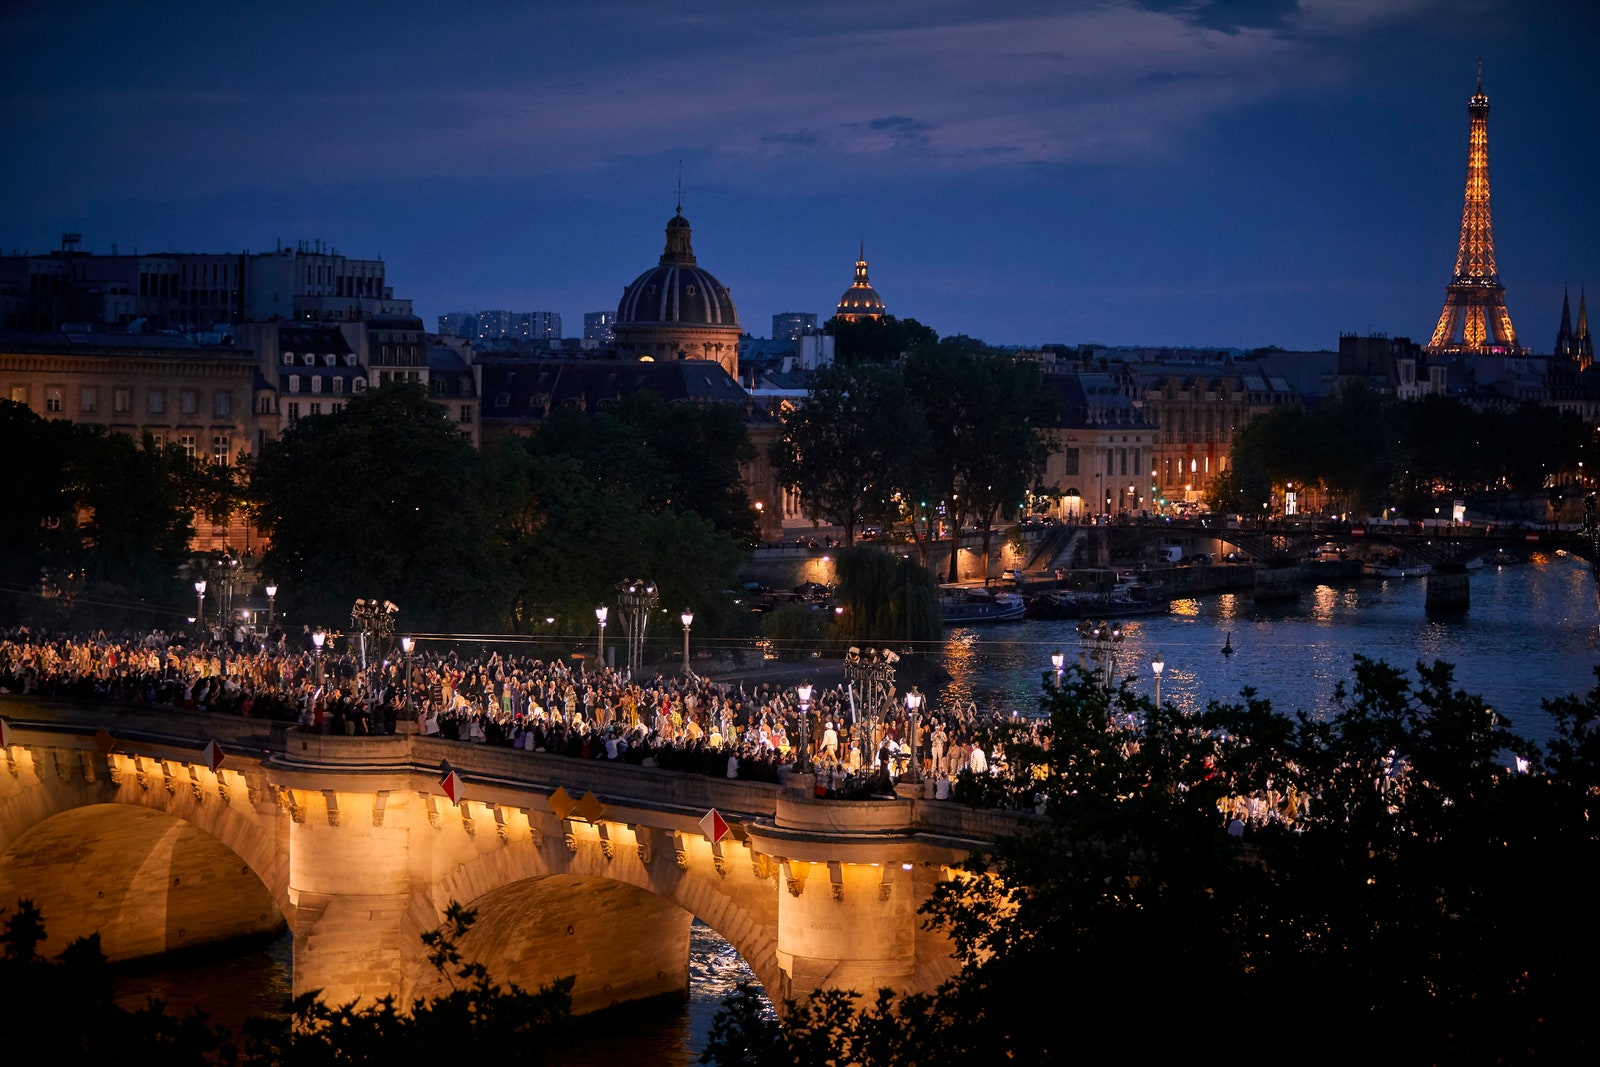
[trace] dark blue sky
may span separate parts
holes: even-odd
[[[1600,287],[1599,4],[1525,0],[1160,0],[1087,3],[809,2],[701,6],[591,0],[581,3],[54,4],[13,0],[0,11],[1,248],[47,250],[75,230],[91,250],[239,251],[319,238],[351,256],[385,258],[391,283],[429,321],[448,310],[557,310],[574,336],[586,311],[614,309],[624,285],[658,258],[682,163],[683,202],[701,264],[729,286],[747,331],[765,336],[775,311],[832,312],[864,238],[873,280],[893,313],[994,342],[1334,347],[1342,330],[1429,337],[1454,265],[1476,65],[1484,61],[1498,263],[1519,340],[1548,352],[1556,331],[1563,285]]]

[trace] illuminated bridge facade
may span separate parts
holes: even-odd
[[[8,743],[0,751],[0,909],[28,897],[42,908],[53,954],[74,938],[97,932],[110,959],[131,959],[288,927],[292,933],[294,991],[318,989],[333,1003],[394,993],[405,1003],[440,989],[420,940],[454,900],[479,911],[464,948],[500,981],[534,988],[563,975],[575,975],[574,1010],[582,1013],[649,997],[687,995],[689,926],[697,916],[734,945],[776,1000],[820,987],[930,991],[955,970],[947,939],[921,928],[917,908],[965,856],[1032,818],[911,797],[871,802],[820,801],[800,777],[783,787],[405,735],[367,738],[305,734],[280,723],[132,705],[84,705],[0,696]],[[730,823],[730,833],[713,842],[701,826],[713,808]],[[461,778],[453,801],[440,776],[446,760]]]

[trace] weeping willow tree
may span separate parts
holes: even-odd
[[[935,580],[930,572],[913,559],[874,548],[857,546],[841,550],[836,557],[837,592],[835,601],[846,609],[837,619],[839,638],[853,642],[899,643],[940,639],[942,632]]]

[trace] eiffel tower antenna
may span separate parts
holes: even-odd
[[[1445,303],[1427,350],[1436,353],[1516,354],[1520,351],[1504,299],[1504,287],[1500,284],[1494,250],[1488,167],[1487,126],[1489,99],[1482,91],[1482,62],[1480,58],[1477,90],[1469,101],[1470,131],[1462,224],[1453,279],[1447,287]]]

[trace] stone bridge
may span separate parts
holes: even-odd
[[[955,971],[949,941],[922,928],[917,908],[965,856],[1034,818],[912,798],[857,802],[816,799],[809,778],[798,776],[786,787],[427,738],[413,734],[364,738],[304,734],[282,723],[137,705],[79,704],[0,695],[0,909],[26,896],[43,909],[52,954],[74,938],[97,932],[110,959],[125,960],[287,928],[292,932],[294,992],[320,988],[331,1003],[395,993],[404,1002],[441,990],[420,940],[454,900],[479,912],[464,948],[498,980],[532,988],[572,974],[574,1010],[580,1014],[648,997],[687,996],[689,927],[697,916],[738,949],[775,1001],[821,987],[928,992]],[[711,841],[701,822],[713,808],[729,823],[729,834]],[[461,779],[454,801],[440,780],[446,760]]]
[[[1502,549],[1517,553],[1565,550],[1593,562],[1597,543],[1594,532],[1584,529],[1554,529],[1513,524],[1467,526],[1394,522],[1346,523],[1294,519],[1245,522],[1233,525],[1212,523],[1151,521],[1090,528],[1104,533],[1109,559],[1134,557],[1149,545],[1174,542],[1221,542],[1272,568],[1299,564],[1316,546],[1330,542],[1358,552],[1364,545],[1393,546],[1420,560],[1436,565],[1453,559],[1466,560]]]

